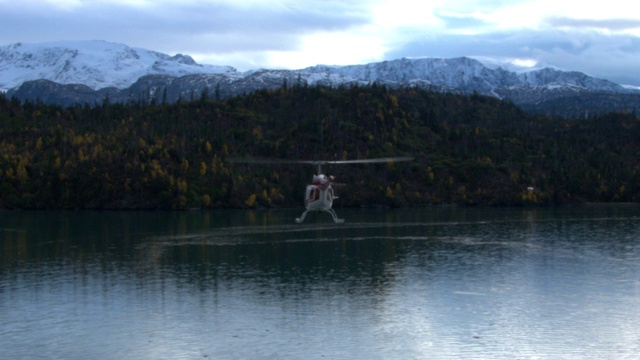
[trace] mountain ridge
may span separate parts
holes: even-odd
[[[147,75],[167,75],[178,76],[196,73],[237,73],[236,69],[229,66],[203,65],[197,64],[189,55],[177,54],[173,56],[150,50],[99,40],[90,41],[66,41],[32,44],[16,43],[0,47],[0,89],[8,90],[16,87],[27,81],[46,79],[62,84],[82,83],[95,90],[110,87],[124,88],[133,84],[137,78]]]
[[[109,100],[118,102],[145,99],[149,101],[175,101],[202,96],[228,97],[263,89],[272,89],[288,84],[328,86],[381,84],[391,87],[419,87],[441,92],[487,95],[510,101],[538,112],[548,112],[544,105],[553,102],[556,109],[560,98],[574,103],[577,97],[598,94],[609,96],[616,94],[631,95],[630,107],[640,106],[640,91],[628,88],[608,80],[595,78],[580,72],[546,68],[523,71],[514,71],[499,67],[490,67],[470,57],[401,59],[358,65],[336,66],[318,65],[296,70],[281,70],[259,69],[240,72],[231,66],[199,65],[188,55],[179,54],[172,56],[153,51],[105,41],[83,41],[34,44],[18,43],[0,47],[0,89],[21,100],[39,100],[67,106],[76,103],[93,103],[102,101],[107,95]],[[587,108],[577,111],[590,113],[618,110],[614,107],[602,107],[602,100],[598,109]]]

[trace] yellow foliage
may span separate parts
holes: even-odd
[[[393,95],[390,95],[389,97],[393,108],[398,108],[399,106],[398,100],[397,96]]]
[[[212,201],[211,200],[210,196],[207,194],[206,194],[202,196],[202,204],[204,207],[208,207],[210,206]]]
[[[28,175],[26,169],[24,161],[20,161],[16,169],[16,178],[21,181],[25,181],[28,179]]]
[[[200,168],[200,173],[201,175],[205,175],[207,171],[207,167],[204,161],[202,163],[201,161]]]
[[[187,193],[188,189],[188,185],[186,180],[184,179],[178,179],[177,185],[179,193]]]
[[[523,202],[536,203],[538,202],[538,197],[535,191],[530,190],[526,190],[522,193],[521,198]]]
[[[99,157],[102,152],[102,148],[101,144],[99,144],[95,147],[94,147],[92,156],[95,161],[98,157]]]
[[[150,162],[149,166],[152,178],[161,177],[164,175],[164,171],[162,170],[160,162],[156,159],[154,159]]]
[[[185,172],[187,172],[189,170],[190,164],[189,166],[189,161],[185,158],[183,158],[182,161],[181,165],[181,169]]]
[[[283,199],[283,197],[280,193],[278,189],[274,187],[275,188],[271,188],[269,192],[270,192],[270,199],[281,200]]]
[[[255,203],[256,199],[256,195],[255,194],[251,194],[245,202],[245,204],[249,207],[253,207]]]

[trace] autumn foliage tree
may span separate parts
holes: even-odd
[[[264,90],[225,100],[203,96],[194,100],[175,103],[135,101],[126,104],[110,103],[76,105],[66,108],[35,102],[23,103],[0,95],[0,208],[63,209],[181,209],[194,208],[300,206],[303,189],[314,169],[288,165],[261,166],[229,163],[228,157],[251,157],[289,159],[356,159],[391,156],[413,156],[414,162],[392,166],[382,164],[327,168],[349,187],[340,191],[342,206],[382,205],[401,206],[451,203],[469,205],[537,205],[589,201],[640,202],[640,121],[635,114],[613,113],[596,118],[577,120],[528,115],[512,104],[484,96],[445,94],[416,89],[389,89],[380,85],[331,88],[290,85],[279,90]]]

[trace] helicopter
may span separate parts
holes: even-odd
[[[345,219],[339,218],[332,206],[334,200],[338,198],[333,188],[344,184],[335,183],[335,177],[324,173],[322,169],[322,165],[337,164],[335,165],[350,164],[385,163],[411,161],[413,157],[386,157],[384,158],[378,158],[354,160],[331,160],[309,161],[304,160],[294,161],[279,160],[257,159],[233,159],[230,161],[235,162],[259,164],[308,164],[316,166],[317,171],[313,176],[311,183],[306,186],[304,203],[305,209],[301,216],[295,219],[295,223],[302,223],[309,212],[325,212],[331,215],[334,223],[343,223]]]

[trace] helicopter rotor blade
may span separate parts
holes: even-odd
[[[385,158],[359,159],[353,160],[345,160],[325,161],[322,163],[327,164],[353,164],[364,163],[362,164],[371,163],[382,163],[397,162],[412,161],[414,157],[387,157]]]
[[[261,158],[228,158],[227,161],[231,163],[255,164],[281,164],[285,165],[288,164],[317,164],[313,161],[295,160],[269,159]]]
[[[359,159],[353,160],[290,160],[274,159],[252,158],[230,158],[226,160],[232,163],[259,164],[305,164],[314,165],[337,164],[382,163],[412,161],[414,157],[388,157],[384,158]]]

